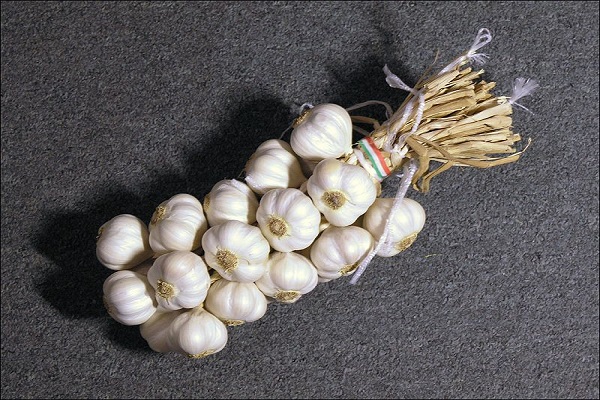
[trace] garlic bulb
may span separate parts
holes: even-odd
[[[175,350],[170,347],[167,336],[171,324],[184,310],[169,311],[157,310],[151,318],[139,326],[141,335],[147,342],[151,349],[157,352],[164,353]]]
[[[175,310],[183,308],[191,308],[200,305],[206,297],[208,289],[210,285],[210,278],[207,267],[201,257],[189,251],[176,251],[162,255],[157,258],[148,272],[148,280],[155,290],[156,294],[156,298],[160,306],[167,310]]]
[[[344,163],[335,159],[328,159],[320,162],[315,169],[307,184],[307,190],[317,208],[333,226],[348,226],[355,222],[358,217],[366,212],[376,198],[376,188],[368,173],[361,167]]]
[[[229,281],[225,279],[219,279],[212,284],[209,290],[205,303],[205,308],[214,315],[224,321],[227,325],[232,326],[239,325],[245,322],[250,322],[258,320],[266,313],[267,307],[267,301],[265,296],[257,287],[254,283],[245,283]]]
[[[263,277],[256,282],[257,287],[266,295],[275,299],[281,302],[290,303],[294,303],[303,295],[313,290],[316,286],[318,282],[318,274],[316,269],[309,259],[299,254],[292,252],[274,252],[269,259],[267,271]]]
[[[205,259],[208,265],[214,269],[223,277],[229,280],[240,282],[253,282],[260,278],[266,271],[266,263],[270,250],[269,244],[262,234],[260,228],[237,221],[229,221],[222,224],[209,228],[202,238],[202,246],[205,252]]]
[[[158,255],[177,250],[186,250],[191,251],[197,249],[201,243],[201,238],[207,228],[207,222],[203,212],[202,205],[194,196],[187,194],[178,194],[163,202],[156,208],[149,226],[149,241],[152,248]]]
[[[294,152],[304,159],[314,161],[329,158],[337,158],[352,152],[352,123],[349,113],[342,107],[335,104],[320,104],[304,112],[297,119],[291,134],[290,143]]]
[[[339,278],[340,276],[352,274],[356,269],[361,261],[372,249],[375,243],[372,235],[365,229],[355,226],[339,227],[331,226],[323,231],[319,237],[311,247],[310,259],[317,269],[319,276],[327,280]]]
[[[226,325],[216,317],[201,307],[196,307],[177,316],[170,325],[167,336],[168,347],[174,351],[187,355],[191,358],[202,358],[220,351],[225,347],[228,337]]]
[[[405,197],[396,212],[390,226],[386,243],[377,254],[382,257],[391,257],[408,248],[415,241],[418,234],[424,226],[426,218],[425,211],[421,205],[414,200]],[[378,241],[382,236],[387,218],[391,210],[394,200],[393,198],[378,198],[365,214],[364,218],[363,225]]]
[[[252,189],[255,193],[263,194],[272,189],[279,188],[298,188],[306,179],[302,171],[299,161],[293,151],[289,144],[281,140],[271,139],[261,144],[250,158],[245,166],[246,182]]]
[[[210,226],[214,226],[225,222],[229,220],[235,220],[250,224],[256,223],[256,211],[258,207],[258,201],[255,194],[245,183],[234,179],[230,180],[221,180],[214,185],[211,191],[204,199],[203,207]]]
[[[113,270],[121,270],[131,268],[152,257],[152,250],[149,245],[147,226],[138,218],[129,214],[123,214],[115,217],[105,223],[99,228],[96,246],[96,255],[99,261],[105,266]]]
[[[266,193],[262,198],[256,215],[259,226],[264,236],[275,250],[286,252],[303,249],[309,246],[318,235],[321,221],[321,215],[310,198],[297,189],[291,188],[287,189],[274,189]]]
[[[144,275],[128,270],[114,272],[104,281],[103,288],[103,299],[105,307],[112,318],[124,325],[137,325],[146,322],[155,312],[157,308],[154,296],[154,291]]]

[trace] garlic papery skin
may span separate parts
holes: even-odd
[[[256,222],[256,211],[259,204],[255,194],[249,186],[242,182],[233,179],[231,180],[222,180],[216,183],[210,192],[204,199],[203,208],[210,226],[214,226],[230,220],[235,220],[249,224]]]
[[[140,331],[141,335],[147,342],[151,349],[157,352],[164,353],[175,350],[170,347],[168,340],[168,332],[171,324],[184,310],[168,311],[158,309],[149,320],[140,325]]]
[[[355,222],[360,215],[364,214],[375,200],[377,191],[375,185],[366,171],[361,167],[344,163],[335,159],[328,159],[320,162],[315,169],[307,184],[308,193],[318,209],[333,226],[348,226]]]
[[[147,321],[155,312],[157,308],[156,302],[154,296],[154,290],[144,275],[128,270],[122,270],[112,274],[103,282],[103,301],[106,309],[111,317],[120,323],[126,325],[138,325]]]
[[[204,305],[207,310],[220,319],[228,326],[235,326],[240,325],[245,322],[250,322],[258,320],[266,313],[267,307],[267,299],[254,283],[245,283],[229,281],[225,279],[219,279],[214,282],[210,288]]]
[[[426,214],[424,208],[416,201],[405,197],[396,212],[389,228],[388,236],[385,244],[377,254],[382,257],[390,257],[395,255],[408,248],[416,239],[419,232],[423,229],[426,219]],[[374,236],[376,240],[380,239],[384,231],[386,221],[391,210],[394,200],[393,198],[378,198],[364,215],[363,226]]]
[[[261,144],[247,162],[245,168],[245,180],[248,185],[255,192],[259,194],[263,194],[272,189],[279,188],[298,188],[306,179],[301,168],[300,163],[289,144],[281,140],[275,139],[270,139]]]
[[[260,228],[237,221],[229,221],[222,224],[209,228],[202,238],[202,246],[205,252],[205,259],[208,265],[217,271],[219,275],[228,280],[240,282],[253,282],[260,278],[266,271],[266,263],[270,250],[269,244],[261,232]]]
[[[175,351],[186,355],[191,358],[202,358],[220,351],[225,347],[228,339],[227,329],[223,322],[202,307],[197,307],[182,313],[173,320],[169,327],[167,338],[169,348]]]
[[[159,255],[178,250],[186,250],[191,251],[195,250],[200,246],[202,236],[208,227],[206,218],[203,211],[202,205],[194,196],[187,194],[178,194],[161,203],[156,209],[152,217],[149,227],[149,241],[150,245],[156,254]]]
[[[199,305],[205,300],[210,283],[210,276],[206,265],[201,257],[189,251],[176,251],[162,255],[157,258],[148,272],[148,280],[156,292],[156,300],[161,307],[167,310],[177,310],[183,308],[191,308]]]
[[[274,189],[266,193],[261,199],[256,215],[258,223],[263,234],[273,249],[283,252],[298,250],[308,247],[318,235],[321,221],[321,215],[310,198],[297,189],[290,188],[286,189]]]
[[[310,259],[317,269],[320,278],[322,278],[326,281],[354,273],[359,264],[363,259],[373,248],[375,244],[373,236],[365,229],[355,226],[339,227],[331,226],[323,231],[319,237],[311,247]]]
[[[305,111],[296,119],[290,140],[291,147],[295,153],[304,159],[312,161],[322,160],[328,158],[336,158],[352,153],[352,123],[349,113],[342,107],[335,104],[327,103],[329,104],[321,104]]]
[[[148,230],[144,222],[135,216],[128,214],[121,214],[104,223],[99,229],[96,245],[96,256],[101,263],[108,268],[114,270],[118,270],[129,269],[152,257],[153,252],[149,244],[149,235]]]
[[[303,295],[313,290],[316,286],[318,282],[318,274],[316,269],[309,259],[299,254],[292,252],[274,252],[271,255],[267,264],[268,268],[264,276],[256,282],[257,286],[265,295],[285,303],[294,303]]]

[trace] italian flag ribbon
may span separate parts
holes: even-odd
[[[388,176],[391,172],[387,165],[383,156],[380,151],[375,144],[371,137],[366,137],[357,142],[370,161],[375,171],[380,179],[381,180]]]

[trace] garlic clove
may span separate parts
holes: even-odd
[[[103,299],[105,307],[111,317],[120,323],[126,325],[138,325],[147,321],[155,312],[157,308],[156,302],[154,299],[154,290],[144,275],[128,270],[114,272],[104,281],[103,288]]]
[[[288,252],[305,248],[311,244],[319,233],[319,227],[321,220],[321,215],[309,197],[297,189],[289,188],[287,189],[273,189],[266,193],[261,199],[256,217],[262,233],[272,247],[277,251]]]
[[[339,227],[331,226],[323,231],[319,237],[311,247],[310,259],[317,269],[320,279],[329,280],[354,273],[356,269],[365,256],[372,250],[375,244],[373,236],[366,230],[360,227],[355,226]]]
[[[271,139],[261,144],[247,162],[245,168],[245,180],[249,187],[255,192],[259,194],[263,194],[272,189],[281,188],[298,188],[306,179],[302,171],[300,163],[289,144],[281,140]]]
[[[377,254],[382,257],[391,257],[410,247],[415,240],[419,232],[423,229],[426,219],[425,211],[419,203],[412,199],[404,198],[396,212],[390,226],[387,240],[385,244]],[[378,198],[364,215],[363,226],[374,236],[376,240],[380,240],[385,228],[385,224],[393,205],[394,198]]]
[[[269,256],[270,246],[258,227],[253,226],[237,221],[228,221],[228,222],[209,228],[202,238],[202,246],[205,251],[205,259],[208,265],[214,269],[225,279],[240,282],[253,282],[260,278],[266,271],[266,262]]]
[[[162,255],[157,258],[148,272],[148,280],[156,292],[156,300],[161,307],[166,310],[173,310],[196,307],[205,300],[210,284],[210,278],[207,267],[201,257],[189,251],[176,251]]]
[[[202,236],[208,227],[207,221],[203,211],[202,205],[194,196],[187,194],[178,194],[163,202],[156,209],[149,225],[149,244],[157,255],[161,255],[172,251],[183,250],[192,251],[200,247]]]
[[[177,316],[170,325],[167,336],[168,347],[191,358],[202,358],[220,351],[225,347],[228,339],[227,327],[216,317],[201,307],[197,307],[184,312]]]
[[[223,321],[226,325],[233,326],[239,325],[245,322],[250,322],[258,320],[266,313],[267,307],[267,299],[254,283],[245,283],[229,281],[225,279],[218,279],[210,287],[205,303],[205,308],[214,315]]]
[[[142,324],[140,326],[140,330],[141,336],[145,339],[152,350],[163,353],[174,351],[169,344],[167,336],[171,324],[184,310],[169,311],[157,310],[152,317]]]
[[[307,190],[316,207],[333,226],[347,226],[353,224],[357,218],[366,212],[376,198],[376,188],[368,173],[361,167],[344,163],[335,159],[325,159],[318,164],[312,176],[308,179]]]
[[[256,220],[256,211],[258,207],[258,201],[255,194],[249,186],[242,182],[233,179],[231,180],[222,180],[216,183],[210,192],[204,199],[203,208],[210,226],[218,225],[230,220],[235,220],[249,224],[253,224]]]
[[[96,255],[99,261],[105,266],[113,270],[118,270],[129,269],[152,257],[153,252],[149,244],[147,226],[138,218],[129,214],[123,214],[115,217],[105,223],[99,228],[96,246]]]
[[[295,153],[304,159],[311,161],[316,161],[328,158],[337,158],[352,152],[352,123],[349,113],[342,107],[335,104],[321,104],[307,110],[296,119],[290,140],[291,147]]]
[[[267,271],[255,284],[265,295],[285,303],[294,303],[303,295],[313,290],[316,286],[318,282],[318,274],[316,269],[309,259],[299,254],[292,252],[274,252],[269,259]]]

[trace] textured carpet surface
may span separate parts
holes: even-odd
[[[2,2],[2,120],[1,377],[3,398],[318,398],[598,398],[598,257],[598,2],[149,2]],[[178,192],[203,197],[218,180],[236,177],[255,148],[264,140],[278,136],[290,124],[302,102],[335,102],[345,107],[374,98],[399,106],[406,93],[387,86],[381,68],[386,64],[409,84],[414,84],[439,53],[439,66],[467,50],[481,27],[489,27],[495,39],[482,51],[489,55],[484,78],[498,82],[496,93],[509,96],[513,80],[521,75],[539,80],[539,91],[520,102],[534,113],[515,108],[514,128],[533,143],[519,162],[490,169],[454,168],[434,179],[430,193],[408,193],[427,209],[427,222],[415,245],[395,258],[376,259],[355,287],[345,278],[320,285],[294,305],[271,304],[264,319],[229,330],[229,342],[222,352],[201,360],[152,352],[136,328],[120,325],[108,316],[101,301],[103,280],[112,273],[94,258],[97,227],[118,214],[131,213],[148,222],[156,205]],[[398,180],[391,179],[383,194],[391,195]]]

